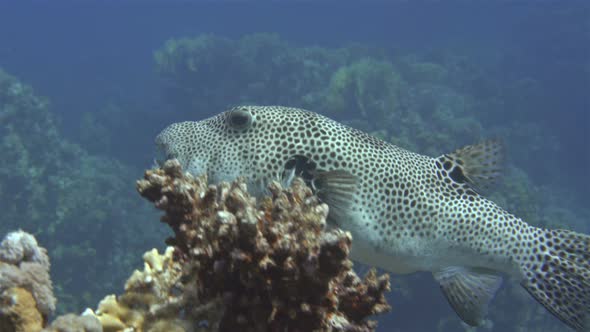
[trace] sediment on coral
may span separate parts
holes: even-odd
[[[192,329],[205,328],[221,331],[270,331],[274,330],[307,331],[373,331],[377,325],[367,317],[390,310],[383,294],[390,289],[388,275],[377,277],[374,269],[361,280],[351,268],[353,263],[348,259],[352,239],[349,233],[339,230],[326,230],[327,205],[320,203],[302,181],[294,181],[292,188],[283,188],[277,183],[272,183],[269,188],[271,195],[258,202],[248,194],[245,183],[241,180],[208,187],[206,178],[183,174],[179,163],[171,159],[160,168],[147,171],[144,178],[137,183],[138,192],[166,213],[161,219],[173,229],[175,235],[166,241],[174,248],[172,264],[182,268],[172,289],[181,290],[182,298],[175,301],[184,313],[184,320],[176,325],[180,332],[190,323],[199,324]]]

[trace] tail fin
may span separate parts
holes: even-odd
[[[590,236],[566,230],[539,230],[541,234],[531,249],[527,262],[524,266],[525,277],[521,284],[533,297],[563,322],[577,331],[590,331]]]

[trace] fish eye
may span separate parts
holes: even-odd
[[[235,129],[243,129],[247,128],[251,125],[252,121],[252,117],[250,113],[248,111],[244,110],[235,110],[230,113],[228,118],[228,122],[231,127]]]

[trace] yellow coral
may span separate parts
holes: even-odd
[[[37,307],[36,301],[35,300],[30,292],[20,287],[14,287],[4,291],[0,296],[0,331],[27,332],[35,332],[41,330],[43,325],[43,318]]]
[[[96,315],[100,321],[104,331],[109,332],[122,331],[126,328],[131,327],[140,327],[142,322],[137,321],[138,316],[130,314],[133,310],[118,301],[115,295],[108,295],[99,303]]]
[[[146,252],[143,257],[144,261],[144,267],[143,271],[135,270],[125,285],[125,293],[118,297],[111,295],[104,298],[99,304],[95,315],[100,321],[105,332],[116,332],[131,329],[135,331],[185,331],[186,324],[176,315],[177,310],[166,310],[168,305],[174,306],[176,302],[172,290],[177,283],[180,276],[181,268],[172,258],[175,250],[170,246],[161,256],[156,249]]]

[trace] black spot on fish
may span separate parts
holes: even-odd
[[[444,169],[447,170],[447,171],[451,169],[452,165],[453,164],[449,161],[445,161],[443,165]]]
[[[452,171],[449,174],[449,175],[455,182],[460,183],[466,183],[467,181],[467,179],[464,174],[461,168],[459,167],[454,167]]]

